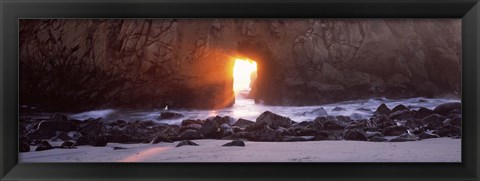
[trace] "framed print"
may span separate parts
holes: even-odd
[[[478,180],[478,85],[479,5],[477,1],[307,1],[234,1],[221,0],[200,2],[182,1],[44,1],[2,1],[1,122],[1,175],[4,180],[52,179],[112,179],[116,180],[155,179],[297,179],[301,178],[353,180],[388,179],[447,179]]]

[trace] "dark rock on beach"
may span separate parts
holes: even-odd
[[[405,126],[401,126],[393,125],[395,126],[390,126],[383,129],[383,134],[386,136],[397,136],[401,135],[405,133],[407,133],[407,128]]]
[[[38,144],[37,145],[37,149],[36,147],[35,151],[41,151],[53,149],[52,145],[47,141],[43,141],[41,142]]]
[[[347,140],[365,141],[367,140],[367,138],[364,132],[358,129],[353,129],[345,131],[344,135],[344,139]]]
[[[237,126],[241,128],[246,128],[246,127],[254,124],[255,122],[248,120],[240,118],[240,119],[237,120],[233,125],[233,126]]]
[[[176,146],[176,147],[187,146],[199,146],[198,144],[193,142],[189,140],[182,140],[184,141],[180,141]]]
[[[413,141],[417,141],[417,137],[416,136],[411,134],[406,133],[404,134],[403,134],[388,141],[393,142],[400,142]]]
[[[240,140],[234,140],[230,142],[223,145],[221,146],[239,146],[244,147],[245,145],[246,144],[242,141]]]
[[[290,118],[278,115],[273,113],[269,111],[264,111],[256,120],[256,124],[260,124],[265,123],[271,127],[272,129],[276,129],[280,127],[288,128],[289,127],[292,125],[292,121]]]
[[[460,110],[461,108],[461,103],[459,102],[448,102],[450,103],[445,103],[437,106],[433,111],[434,113],[439,114],[445,116],[452,111],[456,110]]]
[[[392,110],[388,108],[385,104],[381,104],[376,110],[374,113],[376,115],[389,115],[392,111]]]

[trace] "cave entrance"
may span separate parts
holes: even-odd
[[[253,60],[246,58],[236,58],[235,61],[233,69],[233,81],[234,79],[233,89],[235,93],[236,96],[241,96],[245,98],[248,98],[253,84],[257,76],[257,63]]]

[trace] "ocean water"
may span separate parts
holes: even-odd
[[[144,120],[150,120],[161,123],[174,124],[180,124],[183,119],[205,119],[214,116],[229,116],[235,119],[243,118],[248,120],[255,121],[257,117],[265,111],[270,111],[277,114],[288,117],[297,122],[306,121],[312,121],[318,116],[314,110],[321,108],[325,109],[328,115],[336,116],[339,115],[349,116],[353,119],[361,119],[370,117],[380,104],[385,103],[391,109],[400,104],[402,104],[413,110],[423,107],[433,109],[440,104],[448,102],[460,102],[460,99],[442,98],[429,98],[421,97],[402,99],[375,98],[363,100],[355,100],[315,106],[270,106],[261,104],[257,104],[251,99],[247,99],[239,94],[236,98],[235,104],[231,107],[222,109],[212,110],[182,109],[169,109],[169,111],[175,112],[185,115],[177,119],[160,119],[159,116],[164,109],[136,110],[118,109],[95,110],[84,112],[67,114],[69,117],[80,120],[91,118],[102,118],[106,120],[123,120],[127,121]],[[335,106],[343,108],[341,111],[334,111]]]

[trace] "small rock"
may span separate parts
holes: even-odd
[[[75,145],[74,147],[75,143],[71,141],[64,141],[61,145],[60,147],[62,148],[71,149],[75,147]]]
[[[313,136],[288,136],[284,137],[282,141],[286,142],[290,142],[305,141],[311,141],[315,139],[315,137]]]
[[[112,148],[114,149],[112,150],[121,150],[126,149],[128,148],[116,146]]]
[[[410,111],[408,108],[401,104],[400,104],[396,106],[392,109],[393,110],[390,112],[394,113],[392,112],[403,111],[401,110],[406,111]]]
[[[370,141],[375,142],[384,142],[388,140],[389,139],[387,139],[382,136],[375,136],[371,138],[370,137]]]
[[[53,149],[53,148],[49,143],[48,141],[43,141],[41,142],[40,142],[35,150],[36,151],[41,151]]]
[[[234,140],[231,142],[227,143],[221,146],[239,146],[244,147],[245,145],[245,143],[243,141],[239,140]]]
[[[332,109],[333,112],[340,111],[346,111],[346,109],[342,107],[336,107]]]
[[[177,119],[183,117],[183,115],[179,113],[167,111],[163,111],[165,112],[161,112],[160,117],[160,119]]]
[[[177,147],[186,146],[184,145],[193,146],[199,146],[198,144],[193,142],[189,140],[184,140],[180,142],[175,146]]]
[[[434,134],[431,134],[423,132],[424,133],[421,133],[417,135],[419,139],[423,140],[423,139],[438,138],[439,138],[439,136]]]
[[[421,107],[416,111],[414,112],[415,116],[415,118],[420,119],[422,119],[429,115],[431,115],[433,112],[434,111],[427,108]]]
[[[415,135],[410,134],[406,133],[407,134],[403,134],[397,137],[390,140],[388,141],[391,142],[400,142],[413,141],[417,141],[417,139]]]

